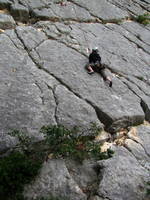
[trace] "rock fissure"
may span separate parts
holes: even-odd
[[[11,41],[18,50],[19,48],[14,41],[10,36],[10,35],[4,32],[4,33]]]
[[[62,2],[61,0],[39,0],[35,1],[27,0],[0,0],[0,7],[8,8],[8,23],[6,17],[2,15],[2,28],[0,36],[0,63],[1,77],[0,92],[1,106],[0,127],[2,132],[6,133],[9,128],[25,129],[30,133],[40,138],[39,128],[47,124],[56,125],[61,124],[70,129],[73,125],[87,129],[83,133],[88,134],[88,126],[91,122],[95,122],[101,128],[103,132],[107,131],[107,134],[97,141],[109,143],[106,149],[110,148],[115,151],[114,155],[108,160],[104,160],[98,161],[99,172],[95,172],[91,164],[84,160],[82,164],[73,164],[72,170],[76,167],[76,172],[69,171],[66,163],[62,160],[49,158],[43,165],[40,176],[30,185],[26,191],[27,199],[40,198],[51,194],[59,197],[65,195],[70,200],[116,200],[128,199],[145,200],[145,176],[147,181],[149,176],[146,170],[149,169],[147,161],[150,157],[148,141],[149,141],[149,127],[143,123],[144,118],[149,122],[150,110],[149,100],[150,96],[149,89],[150,84],[149,73],[149,57],[150,53],[149,46],[149,25],[145,26],[135,22],[138,16],[149,10],[149,0],[140,1],[138,0],[85,0],[66,0]],[[113,81],[112,88],[107,87],[108,85],[96,73],[93,75],[88,75],[83,67],[88,58],[88,51],[87,54],[84,48],[88,46],[98,46],[102,61],[108,65],[106,71]],[[12,146],[4,138],[0,139],[0,150],[4,148],[8,149]],[[129,132],[130,127],[137,126],[137,135]],[[7,31],[7,24],[11,23],[12,29]],[[11,20],[11,16],[15,18],[15,23]]]
[[[147,43],[144,41],[142,39],[138,34],[135,34],[131,31],[125,27],[122,27],[127,31],[132,35],[133,35],[139,40],[143,43],[147,45],[149,45],[149,43]],[[139,45],[139,47],[143,49],[140,45],[130,39],[130,38],[127,37],[128,40],[135,43],[137,45]],[[150,53],[146,51],[146,53],[150,54]],[[129,23],[130,23],[130,22],[129,21]],[[144,50],[145,52],[145,49]]]
[[[56,105],[55,108],[55,112],[54,117],[57,124],[58,124],[57,110],[58,105],[59,103],[57,98],[55,94],[55,89],[56,91],[57,86],[54,86],[54,88],[52,88],[47,84],[46,84],[49,90],[51,90],[53,94],[53,96],[55,100]]]
[[[35,83],[35,84],[40,91],[41,95],[40,96],[42,103],[42,105],[45,105],[43,93],[43,91],[40,85],[36,80]]]
[[[62,41],[61,39],[57,39],[57,38],[53,36],[49,36],[46,32],[47,31],[43,30],[41,31],[44,32],[48,39],[57,41],[58,42],[63,44],[67,47],[72,49],[76,51],[82,55],[86,57],[88,57],[86,53],[83,52],[83,51],[76,48],[71,45],[70,45],[66,42]],[[58,29],[58,28],[57,27],[57,29]]]
[[[123,82],[129,89],[130,90],[139,98],[141,102],[140,103],[141,107],[145,114],[145,119],[149,121],[149,117],[147,116],[149,116],[149,112],[150,112],[149,108],[147,104],[142,97],[133,90],[127,83],[123,81]],[[131,80],[129,80],[126,78],[129,82]]]
[[[127,35],[120,33],[122,36],[130,42],[135,44],[137,47],[138,48],[142,49],[145,53],[150,54],[150,51],[147,50],[142,46],[138,43],[127,36]],[[148,44],[144,42],[144,41],[140,39],[141,38],[136,35],[134,35],[134,36],[143,43],[144,46],[144,44],[148,45]],[[108,26],[106,26],[107,28],[114,31],[118,34],[119,32]],[[146,65],[150,65],[143,59],[142,58],[141,56],[140,59],[144,62],[145,62]],[[124,27],[123,27],[125,30],[129,32],[129,30]],[[134,34],[131,32],[129,33],[132,35]]]
[[[150,52],[146,50],[146,49],[136,42],[134,41],[130,38],[124,35],[123,35],[128,41],[134,43],[137,47],[141,49],[146,53],[150,54]],[[142,61],[146,62],[144,63],[148,65],[148,63],[144,60],[141,58],[139,58],[143,60]],[[145,41],[140,40],[143,44],[144,42]],[[138,37],[137,39],[139,39]],[[132,33],[131,32],[131,34],[132,34]],[[145,43],[145,44],[146,44],[147,43]]]
[[[142,5],[143,2],[140,2],[140,3],[134,0],[132,1],[139,6],[144,10],[150,11],[148,7],[147,9],[147,5]],[[148,2],[146,2],[143,0],[146,4]]]
[[[123,78],[127,79],[126,80],[130,82],[136,86],[137,86],[137,88],[141,91],[147,96],[148,96],[149,98],[150,94],[146,92],[146,91],[142,89],[143,88],[139,86],[141,85],[135,83],[135,81],[133,81],[129,78],[127,76]],[[139,78],[139,77],[136,76],[134,77],[141,81],[147,85],[148,84],[144,79],[144,81]],[[133,90],[132,91],[133,93]],[[136,93],[136,95],[137,95],[137,94]],[[139,97],[140,97],[140,96],[139,95]]]
[[[29,56],[38,68],[38,69],[42,70],[56,79],[60,84],[64,86],[76,96],[81,99],[85,101],[91,106],[93,107],[96,112],[97,115],[99,120],[101,121],[102,120],[98,117],[103,115],[99,114],[102,112],[94,106],[93,105],[92,103],[87,100],[83,98],[77,93],[72,90],[68,85],[55,75],[52,73],[51,73],[39,63],[35,60],[28,50],[25,45],[21,38],[18,36],[21,41],[23,44],[25,48],[26,49],[27,49],[27,52]],[[108,120],[104,120],[105,122]],[[109,118],[108,115],[107,118]],[[102,113],[104,114],[103,111]]]

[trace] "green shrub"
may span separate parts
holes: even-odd
[[[41,162],[35,161],[30,159],[25,155],[19,152],[12,152],[9,156],[1,158],[0,161],[0,199],[5,200],[23,200],[22,192],[25,184],[29,183],[37,174],[39,170],[41,167]]]
[[[147,191],[147,195],[150,195],[150,181],[148,182],[147,183],[147,188],[148,186]]]
[[[19,141],[19,143],[15,148],[15,149],[22,150],[24,152],[28,152],[32,143],[31,140],[32,138],[28,136],[28,135],[21,131],[15,129],[13,130],[9,133],[8,134],[12,136],[17,137]]]
[[[136,21],[142,24],[146,25],[150,23],[150,14],[148,13],[144,13],[146,14],[140,15],[137,17],[136,16]]]
[[[46,126],[42,127],[41,132],[44,133],[45,137],[46,145],[47,143],[49,147],[48,152],[48,154],[51,155],[56,158],[62,158],[69,157],[76,160],[81,162],[85,159],[93,158],[98,159],[106,159],[112,156],[112,152],[106,151],[108,152],[102,153],[100,151],[100,144],[94,142],[93,137],[94,136],[85,136],[81,134],[80,135],[75,132],[77,131],[67,129],[63,126],[59,125],[60,126],[53,126],[49,125],[51,126]]]

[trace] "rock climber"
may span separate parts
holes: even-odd
[[[61,7],[62,6],[67,6],[67,3],[63,0],[60,2]]]
[[[101,63],[101,58],[98,52],[99,52],[97,47],[96,47],[92,49],[92,51],[89,56],[89,65],[87,67],[89,75],[90,74],[94,74],[92,73],[96,72],[100,73],[103,78],[104,81],[108,81],[109,83],[109,87],[112,87],[112,81],[109,76],[107,76],[105,72],[105,67],[106,69],[107,65]]]

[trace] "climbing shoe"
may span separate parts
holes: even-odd
[[[95,72],[93,71],[89,71],[88,74],[93,74]]]
[[[112,81],[110,81],[109,86],[110,87],[112,87]]]

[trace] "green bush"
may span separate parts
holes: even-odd
[[[14,148],[20,150],[21,150],[25,153],[27,153],[29,150],[32,143],[32,138],[28,136],[28,135],[21,131],[15,129],[13,130],[12,131],[8,133],[10,135],[18,138],[19,142],[19,144]]]
[[[100,151],[100,144],[94,142],[93,137],[94,136],[85,136],[81,134],[80,135],[75,132],[77,131],[67,129],[63,126],[59,125],[60,126],[53,126],[49,125],[51,126],[46,126],[42,127],[41,132],[45,135],[45,139],[46,143],[49,147],[48,152],[49,155],[51,155],[56,158],[62,158],[69,157],[76,160],[81,162],[85,159],[94,158],[99,160],[104,159],[110,158],[111,157],[113,152],[109,151],[102,153]]]
[[[19,152],[12,152],[9,156],[1,158],[0,161],[0,199],[3,200],[23,200],[22,192],[25,184],[29,183],[37,174],[39,170],[41,167],[41,162],[35,161],[30,159],[25,155]]]
[[[148,182],[147,183],[147,188],[148,186],[147,191],[147,195],[150,195],[150,181]]]
[[[146,25],[150,23],[150,14],[148,13],[144,13],[146,14],[140,15],[137,17],[136,16],[136,21],[142,24]]]

